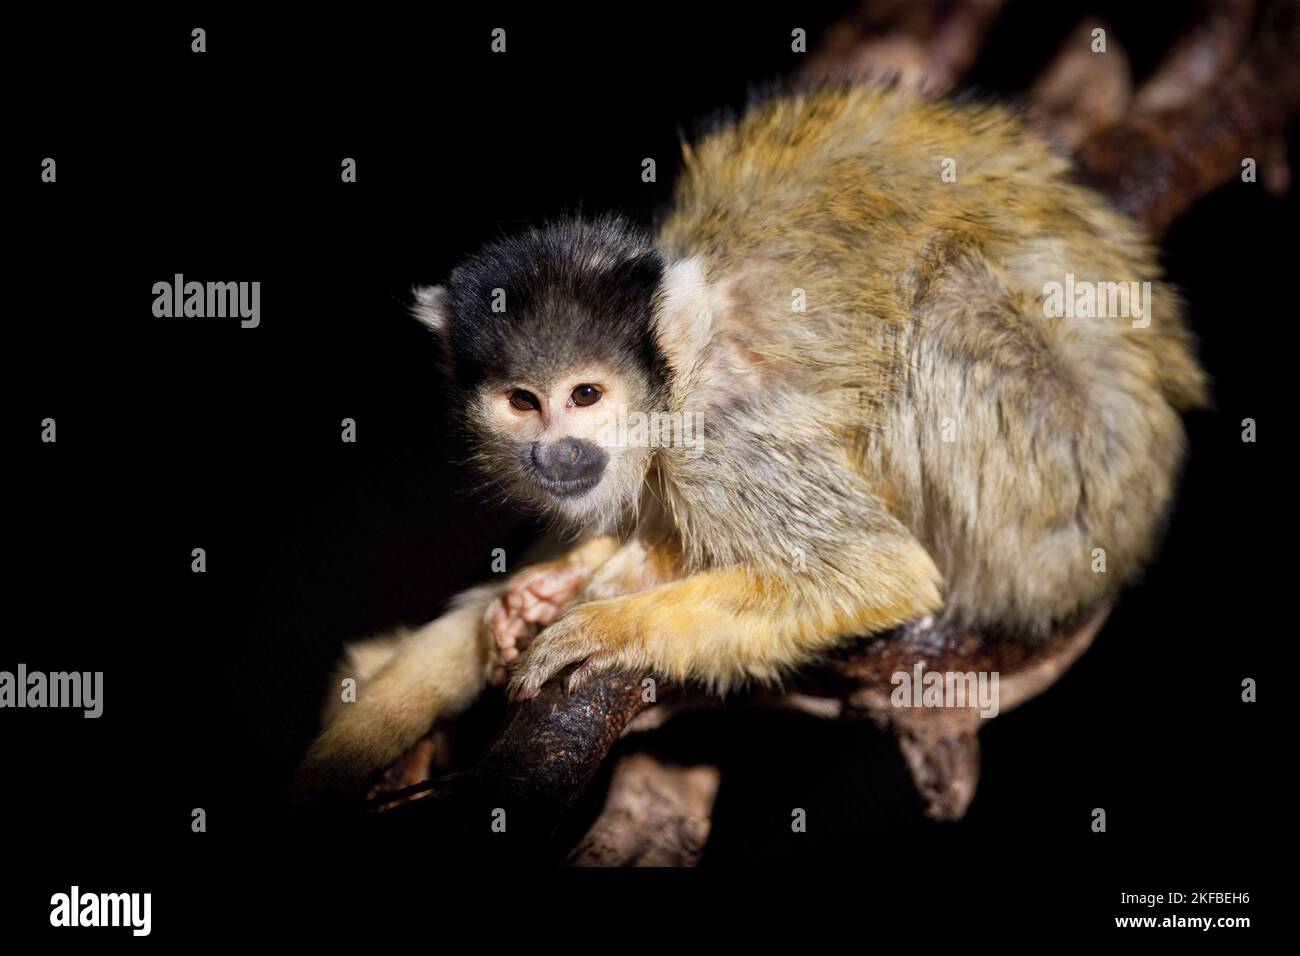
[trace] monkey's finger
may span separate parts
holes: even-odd
[[[555,664],[536,658],[535,652],[531,651],[518,669],[510,684],[509,695],[512,700],[528,700],[536,697],[545,683],[562,668],[564,664]]]
[[[512,679],[507,692],[509,699],[513,701],[523,701],[535,698],[539,693],[541,684],[522,672]]]
[[[566,603],[576,592],[581,582],[587,575],[583,568],[571,566],[558,569],[539,575],[529,583],[529,589],[538,597],[553,603]]]
[[[510,586],[503,596],[503,603],[509,611],[516,614],[524,610],[530,596],[527,581],[521,581]]]
[[[494,639],[499,651],[514,647],[523,633],[527,628],[527,622],[517,616],[503,610],[489,622]]]
[[[505,632],[509,621],[512,616],[507,610],[502,600],[498,598],[490,606],[485,616],[486,623],[499,643],[501,633]]]
[[[537,599],[521,614],[524,621],[535,623],[549,623],[555,620],[561,612],[560,606],[547,600]]]
[[[512,606],[516,613],[523,615],[527,615],[539,603],[539,599],[535,592],[529,589],[524,589],[511,596],[516,598],[516,604]]]
[[[585,660],[571,672],[565,683],[566,693],[571,694],[577,693],[595,676],[610,667],[610,662],[597,655],[592,655]]]

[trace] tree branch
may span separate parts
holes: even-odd
[[[846,77],[866,82],[889,81],[932,97],[948,93],[974,62],[982,43],[1000,14],[1004,0],[886,0],[862,3],[855,13],[830,27],[819,48],[811,54],[802,74],[807,78]]]
[[[1300,4],[1295,0],[1265,1],[1243,52],[1243,38],[1248,32],[1254,5],[1235,2],[1209,13],[1179,44],[1134,99],[1133,107],[1124,117],[1101,127],[1083,140],[1077,152],[1078,180],[1110,196],[1115,205],[1159,234],[1200,199],[1241,173],[1243,160],[1253,155],[1258,162],[1277,158],[1276,145],[1300,109]]]

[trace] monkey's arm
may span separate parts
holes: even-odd
[[[597,599],[578,605],[545,630],[529,648],[510,686],[516,697],[533,697],[545,682],[570,663],[585,662],[569,679],[570,690],[598,671],[610,669],[645,672],[675,681],[694,680],[723,691],[753,681],[771,681],[846,637],[882,631],[940,608],[940,575],[925,549],[899,525],[892,522],[844,546],[842,572],[822,574],[739,567],[708,570],[634,593]],[[675,558],[661,546],[632,543],[609,562],[635,565],[638,551],[646,567],[670,568]]]

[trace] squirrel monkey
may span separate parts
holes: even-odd
[[[510,664],[512,694],[526,698],[571,664],[570,689],[605,668],[702,683],[718,691],[775,679],[842,641],[924,617],[1032,640],[1119,589],[1149,558],[1170,505],[1185,445],[1179,412],[1203,404],[1207,392],[1174,289],[1160,282],[1156,255],[1136,225],[1067,177],[1067,164],[1002,108],[927,102],[884,89],[840,87],[775,96],[687,147],[673,204],[653,236],[615,217],[564,221],[490,244],[454,270],[446,286],[417,290],[414,312],[439,338],[455,417],[474,436],[477,461],[493,482],[576,531],[582,543],[563,559],[461,596],[446,615],[419,631],[353,648],[342,673],[361,678],[357,702],[336,708],[299,775],[306,787],[358,787],[420,737],[436,718],[464,707]],[[1054,287],[1079,295],[1065,316],[1049,302]]]

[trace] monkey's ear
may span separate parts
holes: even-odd
[[[712,331],[712,316],[709,285],[700,257],[692,257],[673,263],[665,272],[659,289],[655,311],[655,325],[658,341],[671,367],[677,372],[682,372],[693,365],[709,341]]]
[[[414,291],[414,303],[412,307],[413,316],[440,336],[444,334],[447,322],[448,292],[444,286],[417,287]]]
[[[453,364],[447,332],[449,297],[448,290],[443,286],[428,286],[415,288],[413,292],[414,300],[411,310],[413,316],[433,332],[437,343],[437,359],[436,366],[439,373],[449,378],[453,373]]]

